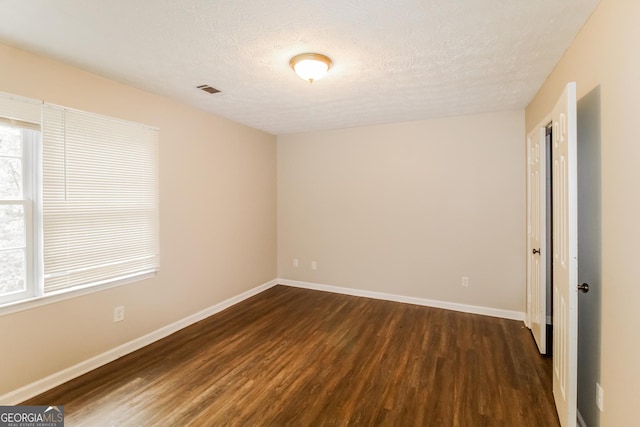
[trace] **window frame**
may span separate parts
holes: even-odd
[[[36,228],[33,214],[38,200],[36,185],[34,181],[35,171],[34,163],[40,132],[20,125],[16,123],[5,122],[1,125],[20,130],[21,157],[3,156],[4,157],[20,159],[21,165],[21,181],[22,197],[18,199],[12,199],[0,200],[0,205],[7,206],[22,205],[24,226],[23,230],[25,259],[24,274],[25,286],[24,290],[10,293],[0,298],[0,307],[35,297],[38,276],[34,268],[36,263],[34,261],[36,253],[34,246],[34,241]]]

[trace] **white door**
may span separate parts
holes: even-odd
[[[546,155],[545,127],[540,127],[531,132],[527,137],[528,159],[528,176],[527,180],[528,194],[527,225],[528,232],[527,257],[527,313],[528,325],[532,332],[541,354],[546,354],[546,254],[541,255],[541,251],[546,248],[546,167],[545,163]]]
[[[552,111],[552,153],[553,237],[553,392],[560,422],[563,427],[574,427],[576,423],[577,385],[577,163],[576,86],[575,82],[568,84]]]

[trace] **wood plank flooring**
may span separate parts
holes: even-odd
[[[550,427],[559,426],[551,392],[551,360],[539,355],[528,330],[520,322],[425,307],[281,286],[277,286],[142,349],[29,400],[26,404],[63,404],[65,408],[67,426],[422,426],[521,426]]]

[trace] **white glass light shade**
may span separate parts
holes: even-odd
[[[324,77],[331,66],[332,62],[327,56],[313,53],[308,53],[295,56],[291,59],[290,64],[298,76],[304,80],[311,83]]]

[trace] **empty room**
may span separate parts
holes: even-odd
[[[441,0],[359,1],[137,0],[0,0],[0,424],[107,426],[309,426],[313,425],[464,426],[633,426],[640,383],[638,326],[640,219],[640,130],[634,123],[640,110],[639,2],[632,0],[449,1]]]

